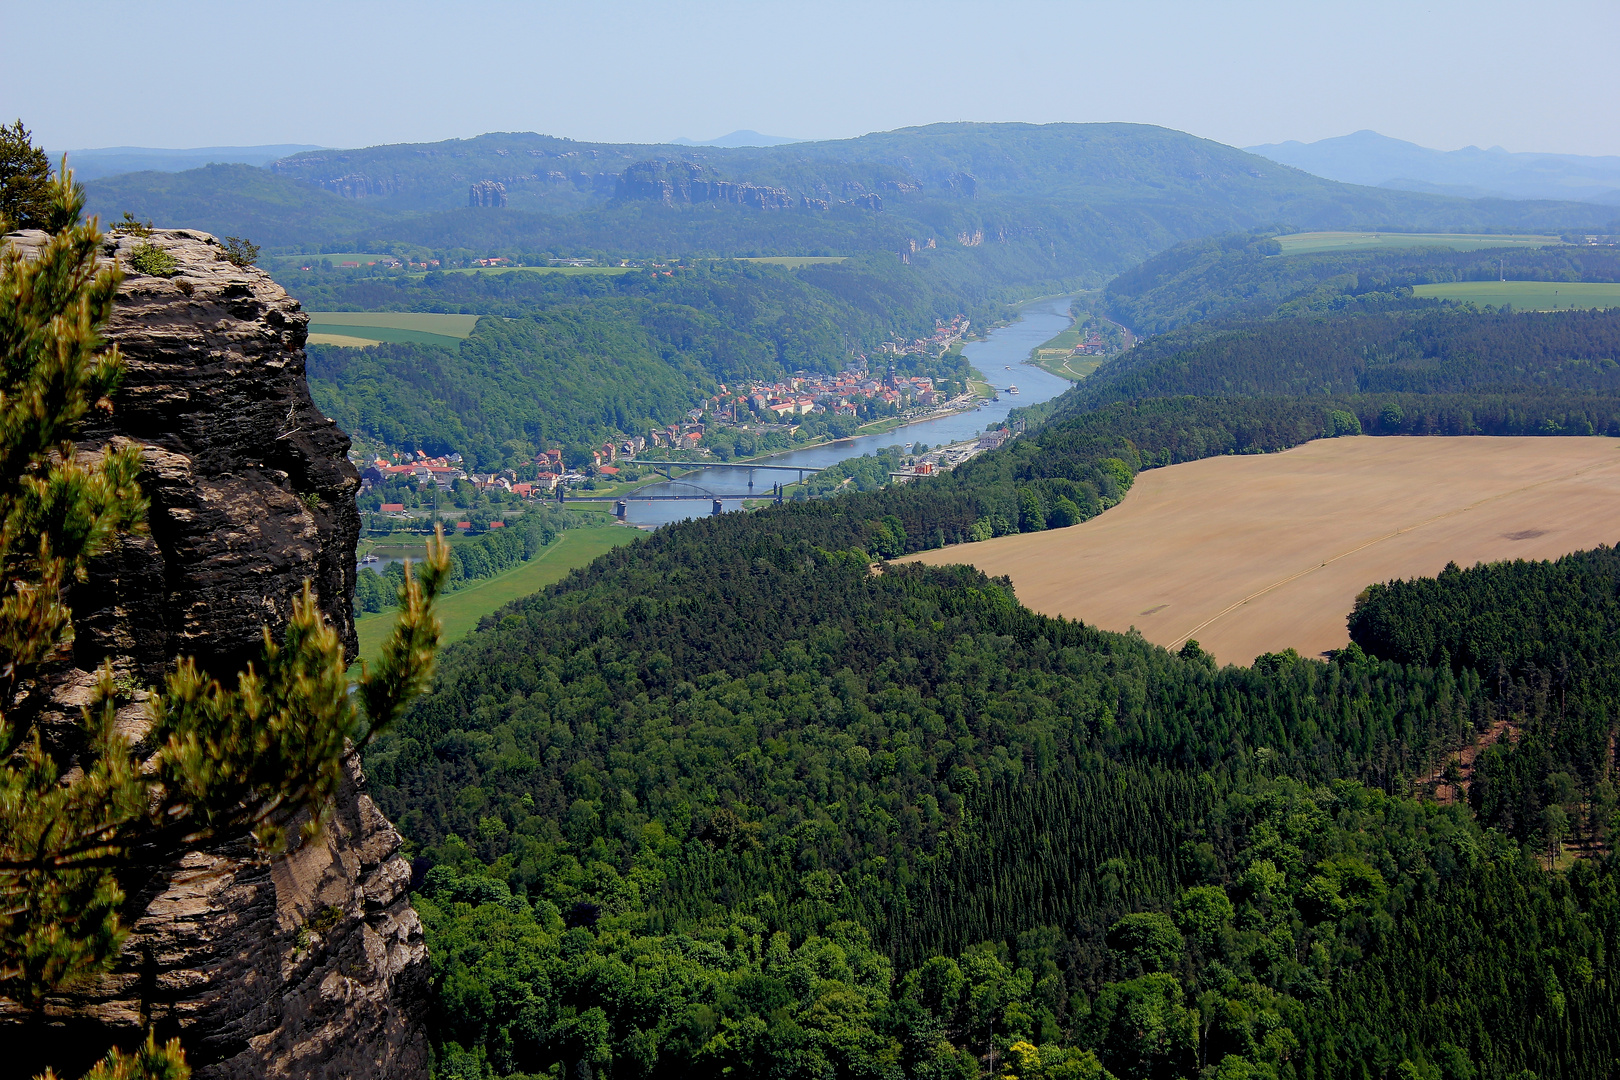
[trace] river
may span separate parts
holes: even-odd
[[[990,331],[985,339],[967,343],[962,350],[974,367],[984,374],[994,387],[1018,386],[1018,395],[1001,393],[998,400],[980,408],[907,425],[883,434],[856,437],[759,459],[760,464],[821,468],[887,447],[921,442],[933,447],[961,442],[1003,421],[1013,408],[1037,404],[1058,396],[1073,384],[1026,362],[1031,350],[1069,327],[1069,296],[1038,301],[1026,306],[1019,321]],[[719,498],[727,510],[736,509],[742,499],[766,497],[776,482],[797,480],[797,475],[776,470],[705,469],[680,479],[641,488],[628,497],[626,521],[637,526],[649,527],[712,513],[712,498]],[[637,501],[638,497],[679,494],[709,497],[682,501]]]

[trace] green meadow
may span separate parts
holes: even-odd
[[[1327,251],[1366,248],[1398,248],[1441,247],[1463,250],[1511,246],[1538,247],[1561,243],[1559,237],[1544,235],[1511,235],[1371,232],[1309,232],[1275,237],[1285,254],[1304,254]]]
[[[1471,281],[1417,285],[1413,288],[1414,295],[1470,302],[1480,305],[1500,306],[1506,303],[1523,310],[1548,310],[1620,307],[1620,283],[1516,281]]]
[[[473,315],[405,312],[310,312],[310,343],[354,347],[372,345],[380,342],[434,344],[453,348],[463,339],[469,336],[479,316]]]
[[[640,530],[616,525],[595,527],[587,526],[565,530],[553,544],[533,559],[507,571],[444,596],[438,605],[443,645],[456,641],[474,630],[481,619],[513,601],[532,594],[564,578],[571,571],[589,564],[601,555],[644,534]],[[394,611],[364,615],[356,621],[362,659],[374,660],[394,623]]]

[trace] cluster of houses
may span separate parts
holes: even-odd
[[[862,370],[848,370],[829,376],[801,373],[773,384],[752,385],[744,394],[719,396],[713,399],[713,411],[723,419],[740,422],[748,412],[766,420],[781,419],[790,423],[793,417],[815,413],[829,413],[855,416],[861,399],[897,406],[912,404],[932,405],[943,402],[945,396],[934,387],[932,378],[924,376],[898,377],[892,369],[881,379]]]
[[[534,481],[518,481],[512,472],[482,474],[469,472],[462,468],[463,459],[459,453],[431,458],[419,451],[414,456],[404,455],[408,460],[400,461],[377,458],[363,470],[361,476],[364,489],[398,478],[414,480],[418,485],[432,483],[448,491],[459,481],[467,481],[481,491],[499,490],[526,497],[554,490],[557,482],[556,477],[539,477]],[[383,512],[402,512],[403,504],[384,504],[381,508]]]
[[[938,320],[933,334],[928,337],[908,340],[892,340],[882,345],[882,351],[895,355],[905,355],[909,354],[935,356],[941,355],[967,332],[971,321],[965,315],[958,315],[948,322]]]
[[[1106,343],[1101,334],[1093,330],[1073,348],[1073,355],[1100,355],[1106,351]]]

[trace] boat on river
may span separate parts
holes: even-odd
[[[1007,392],[1012,395],[1015,395],[1019,393],[1018,388],[1014,385],[1009,385]]]

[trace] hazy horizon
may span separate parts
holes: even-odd
[[[15,49],[0,76],[0,109],[31,126],[37,141],[54,148],[247,146],[292,143],[347,147],[468,137],[490,131],[538,131],[588,142],[667,142],[678,137],[711,138],[742,129],[820,141],[951,120],[1040,123],[1117,121],[1161,125],[1236,146],[1330,138],[1365,129],[1439,150],[1499,145],[1513,152],[1620,155],[1620,117],[1588,105],[1620,98],[1620,78],[1611,65],[1574,62],[1569,43],[1620,37],[1620,6],[1577,0],[1532,8],[1510,3],[1363,4],[1347,26],[1344,9],[1268,2],[1136,4],[833,2],[812,10],[718,2],[693,11],[641,3],[575,5],[487,2],[471,5],[289,2],[258,6],[76,0],[52,6],[0,0],[16,41],[47,41],[68,22],[118,44],[118,63],[76,64],[71,81],[56,74],[63,57],[47,49]]]

